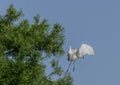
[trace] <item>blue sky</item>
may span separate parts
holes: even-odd
[[[118,0],[70,0],[41,0],[18,0],[0,0],[0,13],[3,14],[5,13],[5,10],[12,2],[17,9],[18,9],[22,8],[25,15],[25,18],[28,18],[32,23],[32,17],[37,14],[41,14],[40,15],[42,19],[45,18],[49,20],[47,21],[51,24],[58,22],[59,23],[65,28],[66,42],[64,46],[64,50],[67,51],[70,45],[74,48],[79,48],[79,47],[82,43],[86,43],[89,44],[94,47],[95,51],[95,56],[86,56],[84,60],[77,60],[76,64],[76,68],[74,72],[73,73],[71,68],[70,71],[73,77],[74,81],[74,85],[120,85],[120,51],[119,53],[120,44],[119,46],[120,40],[120,1]],[[65,55],[59,60],[61,60],[60,64],[63,66],[63,70],[67,68],[69,62],[67,60],[67,55]]]

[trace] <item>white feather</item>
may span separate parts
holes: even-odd
[[[78,49],[77,49],[76,53],[75,53],[78,58],[80,58],[86,55],[94,55],[94,50],[92,46],[91,48],[91,46],[86,44],[82,44],[80,48]]]
[[[73,50],[70,45],[68,52],[68,61],[75,61],[77,58],[76,54],[75,56],[76,50]]]

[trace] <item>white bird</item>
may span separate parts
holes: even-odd
[[[70,61],[70,63],[66,72],[68,72],[69,69],[72,62],[73,62],[76,63],[75,62],[78,58],[76,55],[76,50],[77,52],[76,48],[74,51],[71,47],[70,45],[68,52],[68,61]],[[73,71],[75,68],[75,64],[74,66]]]
[[[75,61],[77,58],[76,54],[76,50],[77,49],[73,50],[70,45],[68,52],[68,61]]]
[[[68,55],[68,61],[70,61],[70,63],[66,72],[68,72],[69,68],[71,64],[71,62],[74,62],[74,64],[76,60],[83,57],[83,59],[85,55],[94,55],[94,51],[93,47],[89,46],[91,45],[86,44],[82,44],[79,49],[77,49],[73,50],[70,45],[70,48],[69,46]],[[73,69],[74,71],[75,68],[75,64]]]

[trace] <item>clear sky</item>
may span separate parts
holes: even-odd
[[[70,71],[73,77],[74,81],[74,85],[120,85],[120,34],[120,0],[0,0],[0,14],[4,14],[6,9],[12,2],[17,9],[18,9],[22,8],[26,18],[27,18],[32,21],[32,17],[37,14],[41,14],[40,15],[42,19],[44,18],[48,19],[48,22],[52,24],[57,22],[59,23],[65,28],[66,42],[64,46],[64,50],[67,51],[70,45],[74,48],[79,48],[79,47],[82,43],[86,43],[89,44],[94,47],[95,51],[95,56],[86,56],[84,60],[77,60],[76,64],[76,68],[74,72],[73,73],[71,68]],[[68,65],[67,57],[65,54],[61,60],[61,64],[63,67],[63,69],[66,69]]]

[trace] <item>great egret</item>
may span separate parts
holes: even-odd
[[[76,54],[76,50],[77,49],[73,50],[70,45],[68,52],[68,61],[75,61],[77,58]]]
[[[70,48],[69,46],[68,55],[68,61],[70,61],[70,63],[66,72],[68,72],[70,66],[73,61],[75,63],[76,60],[82,58],[83,56],[83,59],[85,55],[94,55],[94,51],[93,47],[87,44],[82,44],[79,49],[75,49],[73,50],[70,45]],[[74,71],[75,68],[75,64],[73,69]]]
[[[72,62],[76,63],[75,62],[75,61],[77,58],[76,54],[77,50],[75,50],[77,49],[73,50],[70,45],[68,52],[68,61],[70,61],[70,63],[66,72],[68,72],[69,69]]]

